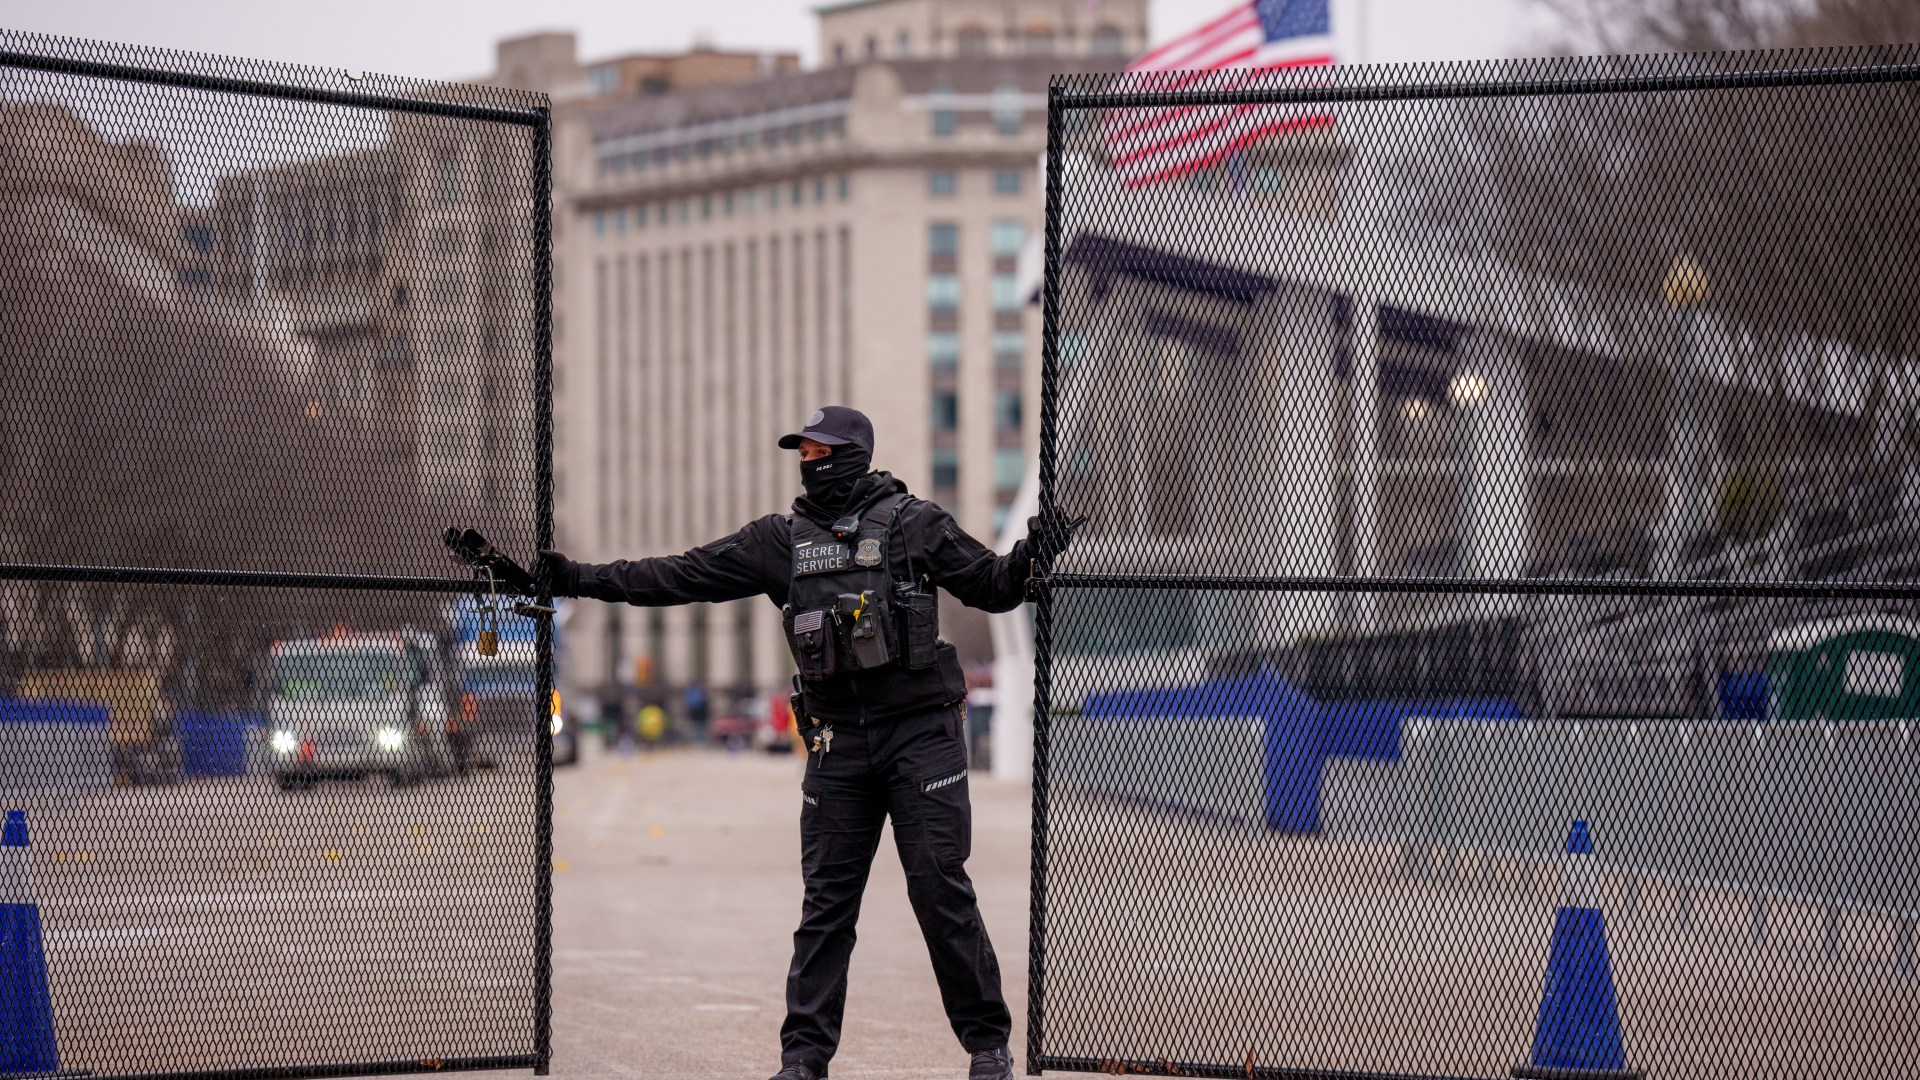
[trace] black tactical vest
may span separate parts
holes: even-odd
[[[915,574],[905,539],[896,528],[899,512],[910,496],[896,494],[879,499],[827,529],[799,514],[791,515],[792,577],[783,619],[789,644],[802,678],[813,683],[882,668],[922,671],[936,666],[939,624],[933,588]]]

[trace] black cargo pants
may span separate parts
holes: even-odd
[[[782,1029],[782,1065],[801,1063],[823,1074],[839,1043],[857,916],[884,822],[890,817],[911,903],[928,946],[945,1010],[962,1046],[971,1053],[1008,1044],[1012,1019],[1003,997],[1000,972],[965,866],[971,847],[971,815],[963,734],[964,705],[959,705],[865,725],[838,721],[825,751],[812,749],[819,727],[801,726],[809,750],[802,790],[801,826],[804,903],[787,985],[788,1014]]]

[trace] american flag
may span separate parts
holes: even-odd
[[[1127,89],[1175,90],[1200,82],[1206,72],[1229,69],[1245,74],[1205,79],[1204,89],[1224,89],[1256,82],[1260,72],[1283,68],[1332,65],[1335,59],[1328,0],[1255,0],[1147,53],[1128,67],[1127,72],[1168,73],[1155,78],[1128,80]],[[1111,110],[1103,126],[1110,160],[1124,184],[1138,186],[1178,176],[1212,165],[1246,144],[1277,131],[1329,123],[1333,115],[1321,107],[1246,105]]]

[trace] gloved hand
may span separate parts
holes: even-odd
[[[1065,551],[1071,542],[1074,532],[1086,522],[1085,516],[1069,519],[1065,513],[1056,508],[1049,512],[1029,517],[1027,542],[1029,551],[1035,558],[1044,555],[1057,555]]]
[[[574,596],[576,592],[574,565],[565,555],[557,551],[543,549],[538,552],[534,568],[536,579],[543,569],[547,574],[554,596]]]

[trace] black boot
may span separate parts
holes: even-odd
[[[775,1074],[770,1080],[828,1080],[825,1072],[817,1073],[803,1064],[796,1063],[784,1066],[779,1073]]]
[[[975,1052],[972,1057],[968,1080],[1014,1080],[1013,1061],[1008,1047],[1001,1047],[997,1049]]]

